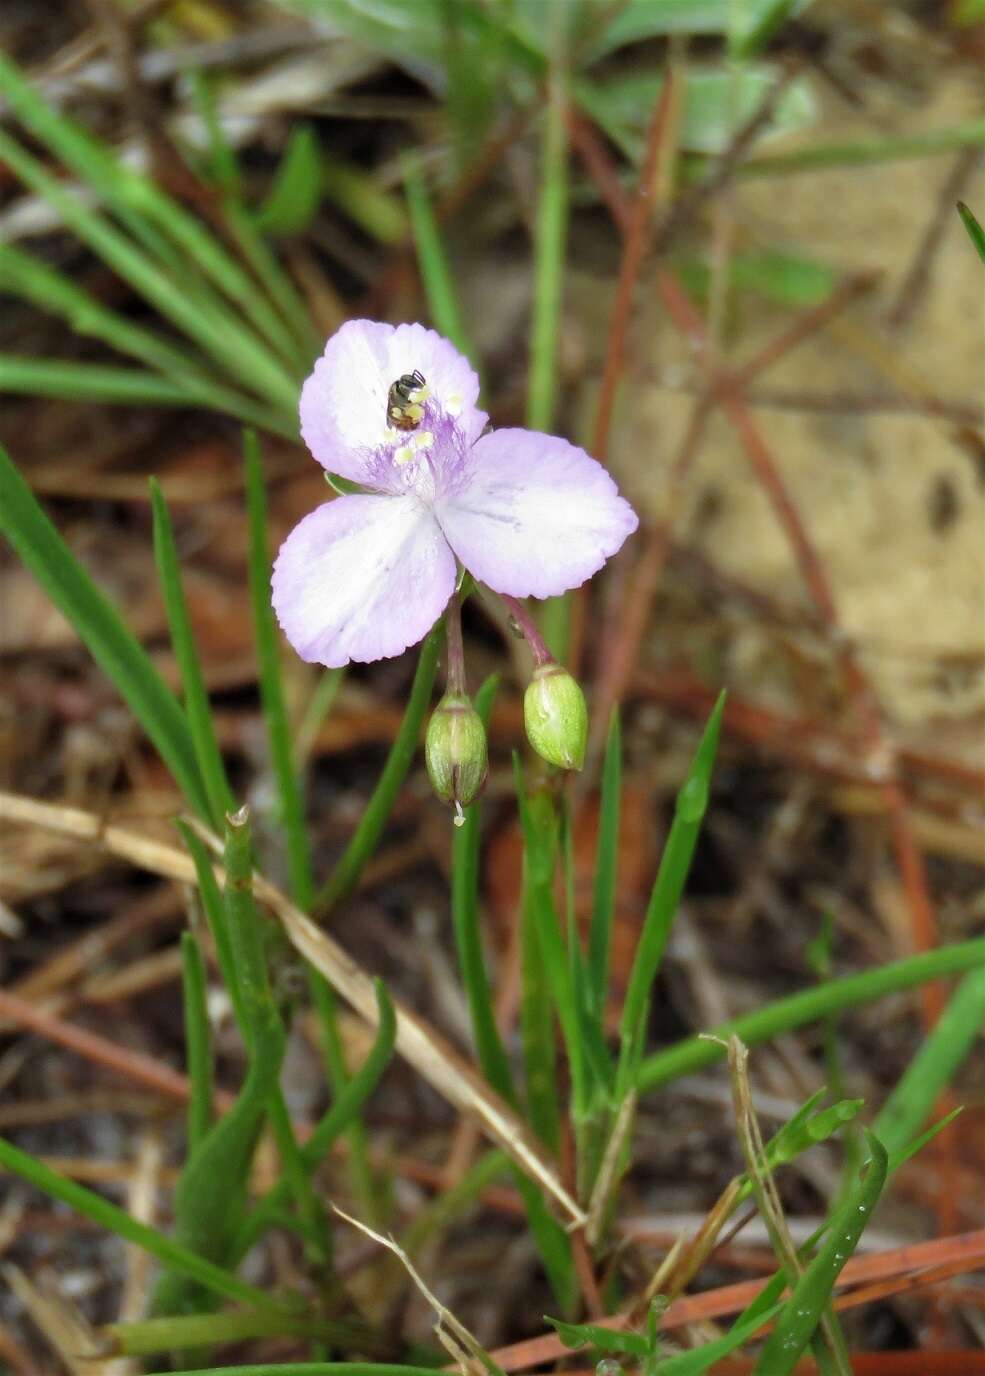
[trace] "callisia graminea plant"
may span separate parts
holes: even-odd
[[[606,470],[585,452],[562,438],[518,428],[488,429],[488,415],[478,408],[479,379],[467,360],[439,334],[418,324],[347,321],[329,340],[301,394],[300,412],[303,440],[328,473],[359,485],[364,491],[336,496],[306,516],[286,538],[272,570],[273,606],[284,633],[302,659],[330,667],[396,656],[422,639],[451,603],[464,571],[491,590],[512,600],[519,597],[550,598],[582,585],[618,550],[639,522]],[[579,768],[584,751],[583,701],[573,679],[551,662],[530,625],[525,631],[541,675],[528,705],[528,732],[536,749],[553,763]],[[449,693],[464,693],[464,675],[449,634]],[[550,669],[547,695],[560,694],[554,723],[549,703],[544,703],[544,668]],[[446,785],[438,793],[457,804],[468,801]],[[571,717],[572,689],[583,704]],[[559,749],[553,734],[570,737]]]

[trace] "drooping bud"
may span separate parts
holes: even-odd
[[[461,816],[461,809],[471,803],[481,790],[487,775],[487,745],[485,728],[477,711],[465,693],[448,692],[442,697],[429,722],[425,743],[426,766],[432,786],[438,797],[457,808],[456,823]]]
[[[583,692],[576,680],[560,665],[552,661],[536,667],[524,698],[524,712],[526,732],[531,745],[541,757],[560,768],[581,770],[584,760],[588,730],[587,709]]]

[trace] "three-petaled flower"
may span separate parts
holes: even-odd
[[[355,319],[344,324],[329,340],[300,396],[301,433],[313,455],[328,471],[369,490],[329,500],[305,517],[286,538],[273,567],[272,589],[275,612],[288,640],[303,659],[332,667],[394,656],[423,638],[442,613],[456,585],[459,564],[494,591],[516,597],[550,597],[580,585],[602,566],[636,528],[638,519],[605,470],[582,450],[562,439],[514,427],[486,432],[488,416],[477,407],[479,380],[466,359],[446,339],[416,323],[399,326]]]

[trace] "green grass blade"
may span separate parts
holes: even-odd
[[[550,432],[553,426],[558,388],[557,364],[561,327],[561,310],[569,200],[566,118],[568,98],[566,29],[570,19],[565,5],[554,5],[551,12],[552,37],[541,153],[540,184],[534,239],[533,302],[530,322],[528,388],[526,418],[529,429]],[[541,630],[552,653],[562,662],[566,661],[570,640],[570,596],[549,599],[541,613]]]
[[[316,899],[315,909],[323,915],[354,890],[365,865],[375,850],[396,798],[412,763],[433,689],[443,632],[443,621],[438,621],[424,640],[404,715],[376,786],[348,845]]]
[[[109,404],[160,406],[187,406],[195,402],[195,397],[183,383],[133,368],[0,354],[0,393]]]
[[[194,863],[202,907],[215,947],[221,977],[225,988],[230,997],[237,1026],[242,1032],[246,1025],[246,1015],[231,940],[227,926],[226,911],[215,875],[212,861],[202,841],[187,824],[179,820],[176,824]]]
[[[418,264],[431,318],[437,330],[453,342],[458,349],[475,364],[477,356],[464,324],[454,280],[446,255],[438,224],[433,212],[424,179],[417,159],[406,158],[403,164],[405,188]]]
[[[969,207],[963,202],[958,201],[957,206],[958,213],[975,248],[981,261],[985,264],[985,231]]]
[[[98,299],[41,260],[11,244],[0,243],[0,288],[66,320],[77,334],[97,339],[144,362],[156,370],[177,380],[190,382],[199,363],[152,331],[137,325],[103,305]]]
[[[583,1044],[576,1010],[569,958],[554,902],[553,885],[558,849],[558,825],[553,801],[545,791],[528,796],[519,763],[515,761],[516,787],[524,846],[523,873],[523,906],[533,926],[542,968],[561,1028],[571,1075],[575,1118],[582,1121],[588,1114],[588,1091]],[[539,1077],[547,1076],[547,1063],[536,1068]]]
[[[482,948],[478,901],[481,825],[480,804],[476,802],[465,809],[465,825],[452,831],[452,911],[459,965],[469,1004],[478,1062],[489,1085],[515,1108],[518,1102],[507,1055],[499,1034]],[[574,1291],[574,1273],[569,1240],[562,1226],[555,1220],[535,1183],[514,1167],[512,1173],[514,1184],[523,1199],[531,1231],[555,1295],[563,1307],[570,1305]],[[492,676],[482,686],[476,696],[476,707],[487,727],[498,678]],[[553,1029],[547,1005],[547,1034],[553,1045]]]
[[[192,89],[197,107],[208,134],[208,179],[220,189],[226,223],[242,256],[280,314],[287,331],[288,361],[305,372],[318,350],[307,309],[267,243],[257,217],[248,210],[243,201],[243,185],[235,150],[225,134],[216,108],[213,83],[202,70],[192,72]],[[309,190],[317,205],[320,195],[320,179],[316,175]]]
[[[803,8],[803,0],[770,0],[767,4],[753,7],[751,14],[743,12],[743,6],[737,11],[730,11],[727,46],[730,58],[741,60],[750,58],[759,54],[788,20]]]
[[[134,1218],[96,1193],[58,1174],[42,1162],[0,1138],[0,1166],[23,1179],[52,1198],[65,1204],[103,1229],[139,1247],[170,1268],[209,1289],[216,1295],[241,1301],[265,1312],[290,1312],[291,1308],[271,1298],[268,1294]]]
[[[330,713],[345,675],[344,667],[324,670],[309,700],[295,734],[294,745],[294,756],[297,769],[302,770],[305,766],[316,740]]]
[[[17,468],[0,447],[0,530],[61,612],[68,619],[133,712],[158,751],[193,810],[206,820],[210,812],[186,716],[140,644],[126,627],[120,616],[79,564],[37,502]]]
[[[189,73],[189,83],[194,105],[207,135],[207,150],[202,157],[206,167],[207,180],[218,187],[227,195],[238,195],[241,190],[242,180],[236,152],[223,129],[216,106],[214,84],[209,73],[201,68],[192,68]]]
[[[188,1151],[194,1151],[205,1138],[212,1124],[213,1066],[210,1026],[207,1005],[207,982],[205,966],[199,946],[193,934],[186,931],[181,934],[184,1016],[187,1072],[191,1088],[187,1125]]]
[[[594,886],[593,906],[589,939],[587,970],[597,1021],[603,1022],[608,988],[611,941],[617,877],[621,787],[621,734],[618,710],[613,710],[603,764]]]
[[[292,334],[248,275],[203,223],[159,187],[153,178],[127,167],[115,152],[49,104],[10,60],[0,56],[0,73],[9,102],[27,128],[86,183],[93,187],[147,244],[159,245],[159,238],[144,234],[144,227],[161,232],[178,251],[186,266],[193,265],[207,278],[255,325],[271,346],[282,351],[288,362],[292,361]],[[163,254],[169,267],[175,266],[170,248]]]
[[[0,128],[0,155],[19,179],[57,208],[67,226],[117,273],[233,375],[288,414],[295,411],[299,379],[292,377],[248,330],[242,316],[224,306],[217,296],[206,300],[190,291],[188,282],[148,256],[113,225],[86,206],[80,198],[68,190],[8,134]]]
[[[761,1324],[770,1316],[767,1311],[776,1312],[772,1308],[779,1299],[786,1285],[786,1275],[778,1271],[767,1283],[752,1302],[736,1319],[734,1327],[745,1326],[750,1323]],[[890,1155],[886,1171],[887,1180],[907,1160],[919,1151],[962,1111],[957,1109],[919,1138]],[[829,1230],[831,1223],[827,1220],[805,1242],[798,1250],[798,1257],[802,1262],[810,1257],[818,1243]],[[839,1217],[844,1206],[840,1205],[835,1216]]]
[[[521,995],[520,1022],[528,1119],[538,1138],[556,1154],[560,1145],[560,1108],[557,1084],[557,1054],[554,1023],[554,1010],[540,944],[529,875],[529,862],[525,852],[521,910]]]
[[[873,970],[836,979],[775,1002],[711,1030],[712,1038],[690,1037],[643,1060],[638,1080],[640,1091],[652,1089],[701,1070],[723,1058],[726,1050],[717,1042],[735,1034],[749,1047],[846,1009],[950,975],[962,973],[985,965],[985,938],[979,938],[880,966]]]
[[[266,501],[258,442],[254,432],[244,434],[247,502],[249,517],[249,562],[251,595],[259,667],[261,696],[286,845],[291,892],[299,908],[310,912],[315,897],[301,775],[297,768],[281,679],[279,635],[271,603]],[[335,997],[325,978],[311,967],[306,967],[312,1003],[321,1023],[323,1051],[330,1080],[337,1094],[343,1091],[348,1079]],[[351,1166],[355,1190],[362,1204],[367,1207],[376,1194],[368,1157],[368,1145],[362,1124],[355,1119],[350,1126]]]
[[[83,399],[128,403],[138,400],[159,404],[193,404],[220,409],[249,423],[265,425],[294,439],[298,428],[293,418],[288,426],[270,420],[269,409],[225,386],[218,377],[210,376],[206,359],[115,313],[64,275],[12,245],[0,243],[0,288],[66,320],[76,333],[96,339],[147,364],[159,378],[138,371],[69,361],[15,359],[19,366],[3,379],[8,365],[0,361],[0,390],[24,391]]]
[[[392,1004],[381,981],[376,981],[376,991],[379,1014],[379,1024],[374,1044],[359,1070],[348,1079],[329,1108],[316,1125],[311,1136],[301,1147],[301,1158],[309,1175],[316,1171],[337,1139],[357,1121],[364,1105],[375,1089],[391,1059],[395,1041],[396,1022]],[[245,1221],[233,1250],[233,1255],[239,1259],[275,1220],[284,1206],[290,1191],[289,1182],[281,1179],[257,1204]]]
[[[155,560],[163,593],[173,648],[179,667],[184,693],[184,705],[199,768],[209,801],[211,824],[221,831],[224,815],[233,808],[233,799],[215,732],[210,702],[189,618],[170,515],[158,482],[152,477],[150,482]]]
[[[235,1018],[245,1044],[249,1045],[251,1018],[248,991],[244,992],[241,961],[237,961],[230,933],[230,912],[219,890],[211,860],[201,840],[184,823],[178,825],[194,863],[202,904],[215,945],[221,974],[232,1003]],[[301,1202],[310,1225],[308,1236],[317,1251],[320,1245],[323,1252],[324,1222],[322,1212],[311,1195],[306,1177],[313,1168],[296,1143],[281,1089],[278,1084],[271,1091],[268,1107],[279,1150],[286,1163],[285,1175],[278,1188],[277,1209],[281,1208],[292,1193]],[[238,1260],[273,1220],[274,1209],[260,1215],[255,1209],[237,1230],[237,1241],[230,1249],[230,1256]],[[250,1228],[247,1243],[241,1247],[239,1241],[245,1228]],[[247,911],[247,921],[256,922],[255,912]],[[262,981],[266,976],[259,968],[256,977]]]
[[[985,967],[966,975],[952,996],[934,1028],[926,1037],[892,1092],[873,1124],[873,1130],[890,1152],[897,1150],[918,1132],[940,1094],[947,1086],[977,1040],[985,1023]]]
[[[788,1376],[809,1343],[828,1304],[839,1274],[853,1253],[883,1188],[887,1174],[888,1158],[885,1148],[871,1133],[865,1133],[871,1156],[865,1176],[833,1221],[828,1237],[814,1259],[797,1282],[789,1299],[784,1306],[754,1368],[754,1376]]]
[[[557,393],[557,358],[560,336],[560,319],[568,213],[568,182],[566,116],[567,100],[563,34],[559,32],[549,80],[541,154],[540,192],[535,227],[533,302],[530,330],[530,358],[526,420],[531,429],[546,431],[552,427]],[[563,6],[554,6],[555,21],[560,30],[566,22]]]
[[[245,1019],[244,1035],[250,1054],[250,1074],[258,1067],[277,1067],[268,1083],[264,1104],[276,1142],[286,1187],[293,1197],[318,1262],[327,1259],[326,1216],[314,1191],[277,1078],[286,1047],[286,1032],[269,980],[261,923],[252,888],[252,843],[248,809],[228,817],[224,858],[226,881],[224,900],[226,927],[230,937]]]
[[[478,1062],[487,1081],[502,1097],[515,1106],[516,1098],[508,1058],[497,1027],[491,990],[482,946],[479,905],[481,806],[477,800],[464,810],[465,820],[461,827],[452,828],[452,859],[451,908],[460,975],[468,1003]],[[494,696],[499,684],[498,676],[490,676],[476,695],[475,706],[487,730]]]
[[[322,184],[325,197],[335,203],[370,236],[385,245],[399,245],[406,239],[409,229],[404,204],[396,194],[382,187],[376,174],[354,163],[344,162],[335,155],[322,158]]]
[[[784,153],[764,154],[740,164],[736,174],[741,177],[774,176],[833,167],[862,166],[937,154],[985,145],[985,118],[915,134],[885,135],[844,143],[817,145]]]
[[[722,693],[710,716],[688,775],[677,796],[675,815],[661,860],[634,960],[620,1023],[621,1050],[616,1093],[620,1098],[634,1086],[644,1037],[650,994],[677,911],[707,805],[711,774],[718,742],[725,699]]]
[[[239,1310],[221,1314],[203,1314],[139,1320],[134,1322],[105,1324],[99,1331],[99,1335],[106,1338],[114,1355],[149,1355],[163,1352],[207,1349],[218,1344],[240,1343],[251,1338],[276,1337],[293,1339],[310,1338],[360,1348],[372,1341],[370,1329],[356,1322],[295,1314],[279,1314],[249,1310]],[[214,1376],[219,1376],[226,1368],[214,1368]],[[267,1367],[267,1372],[276,1373],[280,1367]]]
[[[272,606],[270,588],[270,560],[267,542],[267,508],[259,446],[255,432],[244,433],[244,451],[249,529],[249,579],[259,671],[260,694],[266,724],[272,766],[277,786],[280,812],[279,819],[284,831],[291,891],[296,904],[306,912],[310,909],[314,890],[302,782],[294,762],[291,736],[281,680],[278,632]]]
[[[366,1362],[299,1362],[279,1363],[272,1365],[268,1362],[260,1365],[240,1365],[183,1371],[183,1376],[435,1376],[435,1367],[421,1367],[392,1364],[377,1364]],[[160,1371],[147,1376],[174,1376],[173,1371]]]
[[[182,391],[184,401],[223,410],[252,423],[265,423],[268,415],[256,403],[225,386],[217,377],[209,376],[207,359],[178,347],[151,330],[138,325],[104,306],[99,300],[47,264],[10,244],[0,244],[0,288],[66,320],[75,333],[96,339],[143,362]],[[134,388],[144,374],[125,372],[120,386]],[[50,388],[58,378],[57,371],[40,374]],[[63,368],[98,369],[99,365],[64,363]],[[179,401],[178,391],[162,390],[162,399]],[[50,371],[60,366],[49,360],[37,360]],[[297,427],[294,423],[287,433],[294,439]],[[124,396],[107,399],[131,400],[129,390]]]
[[[227,820],[224,855],[226,878],[224,897],[225,918],[245,1022],[244,1034],[248,1052],[247,1075],[233,1105],[185,1162],[173,1197],[174,1229],[178,1242],[214,1262],[226,1264],[246,1209],[250,1166],[271,1097],[275,1093],[287,1040],[269,983],[258,916],[252,894],[252,848],[246,809]],[[198,1287],[189,1283],[185,1276],[171,1272],[161,1279],[154,1298],[155,1315],[181,1314],[205,1307]]]
[[[302,378],[309,372],[320,348],[308,309],[296,290],[291,279],[262,235],[249,211],[236,200],[229,200],[225,207],[225,216],[234,239],[241,253],[286,325],[290,347],[288,366]]]
[[[302,233],[310,224],[320,205],[323,181],[320,149],[316,132],[310,124],[293,124],[271,188],[262,206],[253,213],[257,229],[263,234],[290,235]]]
[[[742,1325],[734,1325],[728,1334],[689,1352],[683,1353],[661,1360],[658,1368],[659,1376],[701,1376],[728,1355],[749,1342],[764,1325],[780,1312],[782,1305],[775,1304],[755,1320]]]

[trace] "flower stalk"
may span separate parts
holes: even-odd
[[[447,659],[446,666],[446,690],[429,723],[425,741],[425,755],[428,776],[439,799],[455,806],[455,826],[463,826],[465,819],[464,810],[476,797],[485,783],[488,765],[486,731],[481,718],[468,696],[461,624],[461,597],[457,589],[452,595],[445,617]]]

